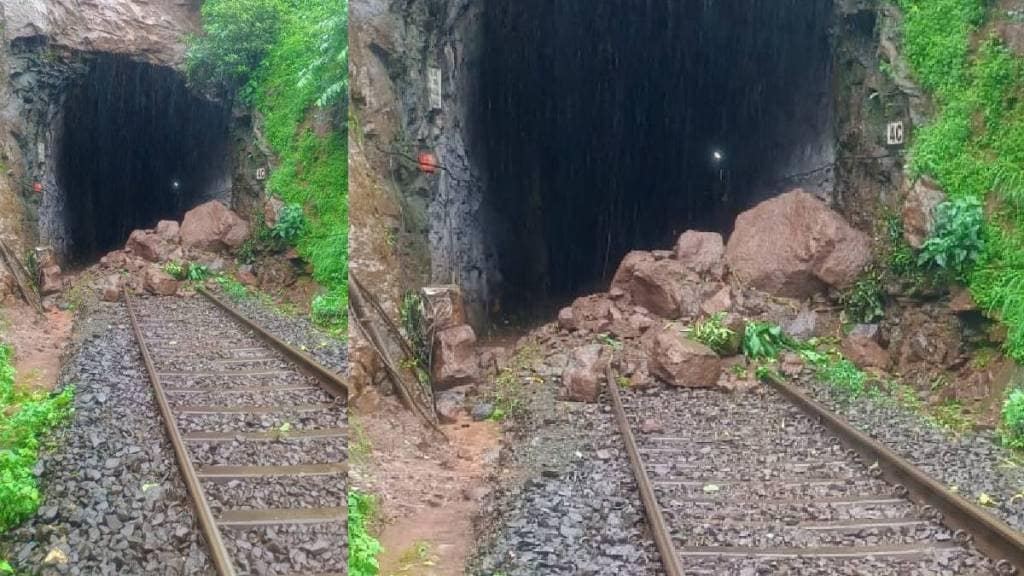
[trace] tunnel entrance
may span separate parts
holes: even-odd
[[[646,2],[551,2],[547,0],[490,0],[484,13],[481,79],[474,107],[476,136],[486,177],[485,200],[495,218],[490,230],[498,252],[503,309],[522,312],[606,287],[623,255],[631,249],[671,249],[676,236],[687,229],[712,230],[728,235],[738,212],[796,185],[825,197],[831,193],[834,156],[832,1],[756,0],[739,3],[702,0],[653,0]]]
[[[65,95],[56,123],[54,152],[56,189],[49,204],[58,215],[53,242],[65,261],[82,264],[124,244],[133,229],[153,227],[160,218],[180,220],[186,210],[211,198],[229,198],[231,185],[231,159],[229,133],[231,116],[229,106],[204,99],[190,92],[181,75],[172,69],[135,61],[123,56],[99,55],[89,59],[82,74],[74,78]]]

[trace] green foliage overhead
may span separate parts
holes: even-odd
[[[225,87],[237,89],[247,85],[278,37],[287,5],[284,0],[206,0],[202,7],[203,35],[189,37],[186,61],[186,72],[191,82],[205,88]]]
[[[277,158],[266,190],[298,208],[288,208],[283,222],[270,233],[284,237],[313,268],[313,276],[327,291],[314,304],[314,321],[342,335],[346,332],[348,257],[347,168],[346,117],[348,0],[206,0],[203,7],[204,36],[190,43],[189,74],[197,84],[214,83],[241,88],[241,99],[258,110],[268,144]],[[241,258],[249,262],[256,256],[250,244]],[[236,19],[239,12],[253,12]]]
[[[375,513],[376,504],[374,497],[355,490],[349,490],[347,495],[348,513],[348,540],[349,548],[348,573],[352,576],[377,576],[379,572],[379,563],[377,557],[381,552],[382,548],[378,540],[370,534],[369,529],[370,522]]]
[[[953,275],[957,280],[966,280],[970,272],[981,256],[984,248],[984,215],[980,200],[974,197],[963,197],[941,203],[936,209],[934,230],[923,246],[919,258],[919,263],[942,269]]]
[[[74,390],[70,386],[57,395],[18,392],[14,386],[14,371],[11,361],[11,349],[4,345],[0,345],[0,415],[4,416],[0,421],[0,533],[13,528],[35,513],[40,503],[40,496],[34,473],[41,435],[65,421],[70,414]]]
[[[1007,354],[1019,362],[1024,362],[1024,298],[1020,291],[1024,268],[1024,99],[1019,98],[1024,77],[1021,59],[1013,55],[995,35],[987,36],[980,31],[985,23],[987,2],[980,0],[896,0],[904,13],[903,32],[904,52],[918,81],[933,94],[938,111],[932,122],[916,130],[910,150],[910,170],[915,174],[926,174],[936,179],[952,200],[967,199],[987,207],[983,230],[977,235],[985,241],[974,266],[966,265],[961,272],[976,301],[989,315],[1007,324],[1009,335],[1005,344]],[[928,260],[937,265],[940,252],[957,268],[956,254],[972,254],[977,247],[949,254],[941,244],[935,244]]]

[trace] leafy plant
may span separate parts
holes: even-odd
[[[724,325],[725,313],[717,313],[704,320],[696,322],[689,334],[692,339],[709,347],[717,353],[722,354],[726,352],[736,335],[734,331]]]
[[[747,357],[753,359],[760,359],[764,358],[771,359],[777,358],[780,352],[787,345],[787,339],[784,335],[780,326],[772,323],[757,321],[747,321],[742,346],[742,350]]]
[[[1000,431],[1003,444],[1018,449],[1024,449],[1024,390],[1017,388],[1012,390],[1005,401],[1002,408],[1002,424]]]
[[[867,374],[858,368],[850,361],[837,355],[817,367],[816,374],[821,380],[840,392],[851,397],[858,397],[866,393]]]
[[[369,533],[369,525],[376,513],[376,503],[374,498],[357,490],[351,489],[347,493],[348,515],[348,536],[349,550],[348,573],[353,576],[378,576],[380,568],[378,558],[383,549],[378,539]]]
[[[403,297],[399,307],[399,318],[418,362],[422,366],[430,366],[430,351],[428,339],[428,329],[423,313],[423,303],[419,294],[413,291],[409,291]]]
[[[186,266],[179,262],[175,261],[170,261],[163,266],[163,271],[172,277],[178,280],[185,280],[187,273]]]
[[[346,322],[347,316],[347,304],[345,299],[340,294],[334,293],[316,295],[311,304],[311,319],[317,326],[339,332]]]
[[[984,213],[980,200],[972,197],[967,197],[943,202],[936,208],[935,228],[923,246],[919,258],[919,263],[944,269],[960,280],[966,280],[968,274],[981,256],[984,249]]]
[[[307,222],[302,205],[295,203],[291,203],[285,205],[281,210],[277,223],[271,230],[271,236],[287,245],[294,245],[297,241],[305,232],[307,226]]]
[[[215,278],[216,283],[221,287],[230,299],[237,302],[242,300],[250,296],[248,289],[242,284],[233,278],[226,275],[220,275]]]
[[[869,270],[856,281],[854,285],[845,291],[840,297],[840,302],[844,309],[847,319],[852,322],[869,324],[877,321],[884,317],[885,310],[884,303],[884,295],[880,275],[874,270]]]
[[[190,263],[188,267],[187,277],[189,281],[197,282],[201,282],[207,279],[210,275],[209,268],[205,265],[197,263]]]

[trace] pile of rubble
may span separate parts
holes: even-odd
[[[101,283],[102,297],[108,301],[117,301],[122,288],[126,286],[135,291],[143,290],[158,295],[175,295],[182,283],[163,269],[168,262],[196,262],[206,265],[212,273],[222,271],[227,265],[222,255],[226,252],[240,248],[250,236],[249,224],[219,201],[210,201],[187,211],[181,224],[170,220],[160,221],[153,230],[135,230],[130,236],[124,249],[111,252],[101,258],[99,268],[107,273]]]
[[[828,288],[842,289],[852,285],[872,259],[870,238],[853,228],[817,198],[798,189],[763,202],[739,216],[727,246],[718,233],[687,231],[681,235],[673,251],[632,251],[622,261],[607,293],[582,297],[559,312],[558,325],[563,331],[607,335],[624,344],[617,353],[597,342],[573,349],[562,378],[567,399],[596,402],[605,378],[605,366],[614,358],[620,365],[619,372],[635,386],[649,382],[651,375],[674,386],[742,390],[756,386],[755,378],[731,367],[743,361],[738,350],[747,319],[768,320],[782,325],[793,337],[804,338],[825,333],[837,326],[838,318],[823,323],[817,310],[829,311]],[[735,331],[735,342],[722,355],[687,337],[687,328],[700,319],[721,313],[724,325]]]

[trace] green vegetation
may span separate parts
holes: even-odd
[[[163,270],[165,273],[178,280],[183,280],[186,276],[186,268],[182,263],[175,261],[170,261],[164,265]]]
[[[934,230],[923,246],[919,258],[920,264],[943,270],[957,280],[964,281],[979,259],[984,249],[984,216],[980,200],[973,197],[964,197],[941,203],[936,209]]]
[[[194,282],[202,282],[211,276],[208,266],[197,263],[170,261],[163,266],[163,271],[177,280],[188,280]]]
[[[508,363],[495,378],[494,401],[494,410],[488,419],[496,421],[501,421],[509,417],[514,417],[522,413],[522,397],[524,393],[523,386],[524,376],[520,373],[528,370],[539,353],[539,349],[534,343],[518,349]],[[537,377],[527,376],[526,380]]]
[[[690,338],[707,346],[717,353],[722,354],[726,352],[736,335],[734,331],[724,325],[723,322],[725,317],[725,313],[718,313],[704,320],[697,322],[689,333]]]
[[[1006,324],[1009,334],[1005,344],[1007,354],[1019,362],[1024,362],[1024,209],[1024,99],[1020,98],[1024,66],[995,36],[985,36],[979,32],[985,22],[988,3],[983,0],[895,0],[905,15],[902,32],[905,54],[920,84],[933,94],[939,112],[931,123],[917,130],[910,151],[912,173],[933,176],[955,203],[976,214],[979,206],[985,206],[986,219],[977,238],[985,240],[980,250],[973,242],[950,255],[941,238],[934,243],[928,260],[940,265],[936,255],[945,254],[946,268],[965,279],[978,305],[990,315]],[[965,231],[952,230],[953,236],[970,239],[975,233],[974,225],[967,219],[961,221]]]
[[[780,326],[768,322],[748,321],[746,325],[742,346],[743,353],[752,360],[777,358],[779,354],[788,343],[788,338],[784,335]]]
[[[229,298],[236,302],[246,299],[250,296],[249,290],[242,284],[230,276],[220,275],[215,278],[215,280]]]
[[[276,156],[275,167],[267,183],[267,191],[287,203],[279,224],[269,231],[272,236],[296,247],[300,255],[313,266],[313,277],[328,291],[315,302],[314,322],[338,334],[346,334],[347,312],[348,243],[346,117],[348,0],[205,0],[202,10],[204,35],[190,39],[187,68],[192,84],[236,96],[259,112],[267,142]],[[256,257],[254,243],[240,250],[239,261],[250,262]]]
[[[1004,402],[1002,410],[1002,424],[1000,431],[1003,443],[1008,446],[1018,449],[1024,449],[1024,390],[1018,388],[1011,391],[1007,398]]]
[[[370,495],[352,489],[347,493],[348,515],[348,537],[349,549],[348,572],[351,576],[375,576],[379,574],[379,563],[377,557],[381,552],[382,548],[379,542],[369,531],[369,525],[376,513],[376,503],[374,498]]]
[[[872,323],[881,319],[885,312],[884,293],[882,287],[881,276],[876,270],[868,270],[847,290],[840,296],[840,302],[844,309],[846,321],[854,323]]]
[[[40,503],[40,496],[33,471],[35,466],[42,436],[48,431],[66,421],[72,411],[73,387],[68,387],[58,394],[26,393],[15,389],[11,349],[5,345],[0,345],[0,413],[4,416],[0,421],[0,534],[16,526],[35,513]],[[0,575],[11,567],[0,561]]]

